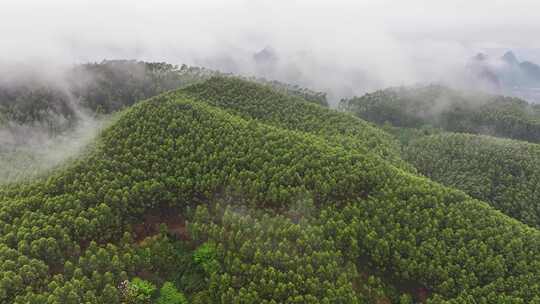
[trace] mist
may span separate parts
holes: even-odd
[[[5,106],[9,108],[13,102],[18,103],[24,102],[29,107],[40,108],[38,104],[27,104],[40,99],[45,99],[56,107],[49,109],[43,109],[38,111],[40,119],[29,121],[20,121],[12,117],[0,121],[0,184],[20,181],[39,176],[62,164],[71,157],[76,157],[94,138],[106,121],[105,116],[99,118],[81,105],[79,100],[71,93],[67,77],[67,71],[57,66],[48,66],[48,69],[40,70],[38,66],[20,65],[4,65],[5,70],[13,72],[0,81],[0,107]],[[27,114],[22,105],[22,113]],[[35,94],[35,98],[27,97]]]
[[[478,52],[495,53],[511,49],[526,59],[537,60],[540,43],[534,38],[540,29],[537,15],[540,5],[537,1],[455,1],[449,2],[417,0],[403,2],[370,0],[366,1],[246,1],[242,0],[224,1],[211,0],[195,1],[59,1],[16,0],[0,3],[0,62],[46,62],[60,65],[123,58],[202,66],[227,72],[264,77],[306,86],[316,90],[328,91],[330,102],[384,87],[430,82],[447,81],[460,77],[460,68]],[[272,50],[271,63],[254,59],[255,55],[266,48]]]
[[[47,132],[37,126],[13,125],[8,129],[0,128],[0,166],[2,170],[0,173],[0,184],[16,182],[33,178],[39,177],[53,169],[66,164],[66,160],[73,159],[84,152],[89,143],[93,140],[106,123],[108,121],[93,118],[88,115],[79,120],[75,128],[61,134],[54,136]]]

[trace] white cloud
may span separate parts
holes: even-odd
[[[272,77],[295,81],[325,89],[334,89],[340,94],[355,93],[381,86],[405,84],[436,79],[480,50],[516,48],[526,56],[534,56],[533,50],[540,48],[540,41],[536,37],[540,30],[537,13],[540,9],[540,2],[524,0],[507,1],[479,0],[430,1],[426,0],[397,1],[385,0],[354,1],[274,0],[213,0],[175,1],[161,0],[145,1],[3,0],[0,4],[0,61],[11,62],[38,61],[68,63],[111,58],[132,58],[207,65],[247,73],[262,73]],[[277,69],[260,71],[252,62],[251,55],[270,44],[278,53],[280,59]]]

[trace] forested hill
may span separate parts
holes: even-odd
[[[111,60],[98,63],[91,63],[78,65],[64,72],[59,72],[55,79],[45,79],[36,75],[39,71],[30,71],[10,78],[9,74],[0,84],[0,116],[4,124],[11,122],[24,125],[38,125],[49,128],[51,132],[57,133],[66,129],[62,122],[75,123],[77,109],[81,108],[100,113],[110,113],[143,99],[151,97],[167,90],[179,88],[210,77],[214,72],[200,68],[183,66],[179,67],[164,63],[153,63],[125,60]]]
[[[434,180],[446,185],[466,191],[472,196],[488,202],[494,207],[515,218],[534,227],[540,228],[540,145],[520,141],[475,135],[447,133],[424,137],[414,140],[405,148],[404,157],[409,161],[422,173]]]
[[[124,110],[116,122],[101,134],[92,150],[70,165],[38,181],[0,187],[0,303],[15,303],[191,303],[409,303],[413,302],[446,303],[539,303],[540,296],[540,232],[501,213],[485,203],[398,168],[384,158],[384,140],[374,141],[365,135],[379,136],[379,132],[360,120],[303,102],[272,95],[266,88],[236,80],[212,79],[204,84],[152,98]],[[348,120],[355,125],[327,130],[317,129],[311,121],[293,120],[290,111],[311,119]],[[289,111],[279,111],[270,103],[273,99]],[[241,90],[253,97],[239,98]]]
[[[131,60],[105,60],[98,63],[89,63],[77,65],[48,79],[39,75],[39,71],[28,71],[15,76],[8,75],[0,81],[0,129],[11,123],[29,126],[36,125],[55,134],[65,131],[77,121],[77,110],[83,109],[97,114],[112,113],[137,102],[169,90],[182,88],[195,83],[204,81],[215,75],[228,76],[220,72],[199,67],[178,66],[162,62],[147,62]],[[297,86],[259,78],[249,78],[250,80],[269,85],[275,89],[288,95],[296,96],[327,107],[326,94]]]
[[[341,101],[341,107],[352,112],[359,117],[380,124],[387,122],[397,127],[419,128],[425,126],[440,128],[446,131],[482,134],[523,140],[540,143],[540,105],[529,104],[521,99],[509,97],[488,95],[477,93],[463,92],[437,85],[406,88],[392,88]]]
[[[356,118],[348,114],[324,108],[296,96],[286,95],[269,86],[230,77],[214,77],[207,82],[188,87],[178,93],[187,94],[203,102],[223,109],[233,114],[238,115],[245,119],[255,119],[266,124],[288,129],[300,131],[321,136],[330,142],[360,152],[372,151],[397,166],[408,170],[412,169],[400,157],[399,143],[393,137],[361,119]]]
[[[76,65],[66,70],[51,69],[49,77],[46,72],[33,69],[15,69],[0,80],[0,169],[0,183],[10,183],[45,174],[49,170],[59,165],[67,158],[77,154],[94,137],[96,132],[118,111],[139,101],[173,89],[183,88],[189,85],[204,81],[216,75],[232,77],[219,72],[203,68],[173,65],[165,63],[128,60],[108,60],[98,63],[91,63]],[[270,87],[284,95],[291,96],[327,107],[326,94],[294,85],[257,78],[248,78]]]
[[[343,100],[341,106],[351,111],[358,116],[377,123],[396,137],[402,144],[402,156],[421,173],[436,181],[448,186],[462,190],[474,197],[485,201],[505,213],[534,227],[540,227],[540,197],[538,197],[540,164],[540,147],[537,143],[540,138],[540,107],[515,98],[468,93],[433,85],[424,87],[388,89],[349,100]],[[494,136],[521,139],[515,140],[486,136],[477,134],[490,134]],[[447,131],[461,132],[451,134]]]

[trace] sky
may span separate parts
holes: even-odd
[[[520,59],[540,62],[540,19],[540,0],[460,0],[448,1],[428,0],[392,1],[388,0],[330,1],[302,0],[226,0],[169,1],[165,0],[88,0],[1,0],[0,7],[0,64],[38,64],[42,67],[108,59],[135,59],[200,65],[221,70],[293,82],[330,92],[335,97],[357,94],[382,87],[436,81],[446,77],[464,65],[468,59],[479,51],[498,56],[512,49]],[[265,48],[272,49],[277,59],[270,65],[255,63],[253,55]]]

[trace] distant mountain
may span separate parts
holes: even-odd
[[[540,83],[540,65],[527,61],[520,63],[520,68],[528,75],[532,78],[532,80],[536,82],[536,83]]]
[[[482,53],[478,53],[477,55],[472,58],[467,66],[468,71],[475,79],[479,81],[482,88],[488,91],[500,91],[501,87],[498,75],[491,69],[491,66],[488,62],[489,59],[488,56]]]
[[[517,58],[513,52],[512,51],[508,51],[503,55],[501,59],[505,62],[509,64],[510,65],[514,66],[515,65],[519,65],[519,62]]]
[[[261,50],[262,51],[256,52],[253,56],[253,58],[257,64],[274,64],[278,59],[277,53],[276,52],[272,47],[268,46]]]
[[[484,54],[480,53],[473,57],[470,61],[467,67],[470,73],[479,81],[479,85],[483,87],[487,87],[489,90],[504,94],[523,98],[536,103],[540,102],[540,65],[529,61],[520,61],[512,51],[508,51],[501,58],[492,58]]]

